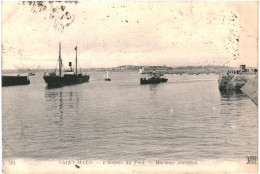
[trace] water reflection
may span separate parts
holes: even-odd
[[[220,108],[222,119],[222,124],[223,122],[222,128],[230,128],[235,127],[233,123],[231,123],[235,120],[237,120],[237,118],[242,116],[242,112],[240,108],[244,108],[244,110],[249,109],[251,106],[251,102],[249,102],[249,98],[241,91],[231,90],[225,90],[220,92],[221,97]]]
[[[75,114],[78,110],[79,102],[80,100],[77,92],[70,91],[68,92],[54,92],[46,91],[45,95],[46,101],[47,106],[51,108],[48,108],[52,111],[58,110],[61,116],[62,116],[64,111],[69,110],[69,112],[75,112]]]
[[[61,155],[68,152],[65,150],[69,148],[73,145],[78,142],[81,130],[80,121],[80,111],[79,107],[80,103],[80,98],[78,92],[70,91],[46,91],[46,95],[45,93],[47,111],[49,130],[53,130],[52,135],[54,139],[52,143],[53,143],[52,147],[57,155]]]
[[[144,85],[141,85],[141,88],[144,93],[148,93],[149,95],[147,96],[150,96],[150,99],[155,100],[157,98],[159,90],[160,90],[159,87],[160,89],[160,84],[148,84]]]
[[[154,96],[155,98],[159,87],[158,84],[152,84],[150,85],[149,85],[151,97],[153,98]]]
[[[57,113],[54,115],[57,115],[62,121],[63,117],[63,93],[61,92],[46,92],[45,96],[46,98],[46,105],[48,109],[47,108],[47,113],[50,113],[46,115],[48,116],[49,115],[53,115],[53,113]]]
[[[234,99],[247,98],[247,97],[242,91],[238,90],[220,90],[221,99],[223,100]]]

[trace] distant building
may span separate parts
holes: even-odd
[[[172,70],[172,67],[168,67],[164,65],[165,66],[143,66],[140,70],[139,68],[139,73],[143,74],[151,72],[157,72],[166,73],[170,70]]]

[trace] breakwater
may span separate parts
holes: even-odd
[[[258,104],[258,75],[254,74],[221,74],[220,73],[218,82],[219,84],[219,89],[222,90],[240,90],[246,94],[257,106]]]
[[[29,80],[28,76],[21,76],[17,75],[19,76],[2,76],[2,86],[12,86],[21,85],[25,85],[30,84],[30,80]]]
[[[243,91],[257,106],[258,104],[258,75],[253,76],[255,77],[250,78],[247,82],[241,89],[241,91]]]
[[[221,74],[220,73],[218,82],[219,84],[219,89],[222,90],[239,90],[246,84],[248,80],[255,76],[256,75],[242,74],[244,75],[236,74],[238,75],[232,74]]]

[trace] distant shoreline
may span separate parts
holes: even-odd
[[[130,65],[126,65],[124,66],[113,67],[107,68],[81,68],[82,72],[104,72],[108,71],[113,72],[137,72],[143,67],[148,68],[151,70],[162,71],[166,72],[166,71],[173,74],[185,74],[204,73],[221,73],[227,70],[239,69],[237,68],[239,67],[219,66],[214,65],[196,66],[181,66],[177,67],[159,66],[140,66]],[[2,74],[7,73],[24,73],[35,72],[33,73],[42,72],[50,72],[56,70],[54,69],[32,69],[28,70],[27,68],[25,69],[2,69]]]

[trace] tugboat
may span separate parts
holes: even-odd
[[[108,71],[106,72],[105,81],[111,81],[111,79],[109,77],[109,72]]]
[[[160,76],[164,76],[162,74],[152,73],[148,74],[152,77],[148,78],[144,77],[146,78],[140,78],[140,83],[141,85],[146,84],[155,84],[167,82],[169,80],[166,78]]]
[[[78,75],[77,68],[77,46],[75,47],[76,53],[76,72],[73,71],[71,62],[69,62],[70,69],[65,72],[62,77],[62,68],[61,49],[61,44],[59,44],[59,60],[58,58],[59,66],[59,73],[60,74],[56,75],[56,70],[48,75],[44,74],[44,77],[43,77],[48,88],[52,88],[61,87],[69,85],[79,84],[90,81],[89,80],[90,76],[85,74],[84,76],[82,73],[79,73]]]

